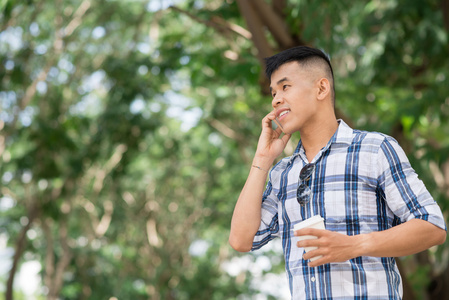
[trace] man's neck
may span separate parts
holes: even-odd
[[[338,123],[335,117],[330,120],[329,119],[320,121],[313,125],[308,127],[300,133],[301,135],[301,140],[308,160],[310,163],[313,159],[323,147],[325,147],[334,134],[338,128]]]

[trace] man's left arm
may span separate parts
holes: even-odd
[[[447,233],[444,218],[441,210],[411,166],[406,155],[395,139],[387,136],[380,146],[372,168],[377,172],[378,187],[384,194],[384,198],[391,212],[400,219],[402,223],[386,230],[351,236],[329,231],[315,232],[315,234],[305,231],[297,231],[295,235],[304,235],[308,234],[315,235],[319,239],[299,242],[298,247],[316,246],[320,248],[304,255],[305,260],[318,255],[324,255],[321,259],[314,261],[310,266],[315,266],[330,262],[339,262],[360,256],[391,257],[405,256],[417,253],[445,242]]]
[[[383,231],[350,236],[328,230],[312,229],[303,229],[295,232],[295,236],[306,235],[312,235],[318,238],[314,240],[305,240],[297,242],[297,247],[318,247],[318,249],[310,251],[304,254],[303,258],[308,259],[321,255],[324,257],[309,263],[309,267],[313,267],[332,262],[342,262],[360,256],[389,257],[395,257],[411,255],[425,250],[433,246],[443,244],[446,239],[446,231],[426,221],[418,219],[414,219]]]

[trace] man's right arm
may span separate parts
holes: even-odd
[[[261,210],[262,198],[268,171],[271,168],[272,162],[261,160],[254,157],[253,165],[260,167],[258,168],[252,166],[249,175],[237,201],[234,211],[231,223],[231,230],[229,238],[230,245],[236,250],[242,252],[246,252],[251,250],[253,239],[260,225],[261,219]]]
[[[262,199],[268,173],[274,161],[282,152],[291,136],[292,135],[286,134],[281,138],[279,138],[281,133],[280,129],[274,130],[271,127],[271,121],[275,116],[273,111],[262,120],[262,131],[256,152],[249,175],[237,201],[232,218],[229,240],[230,245],[236,250],[242,252],[246,252],[251,250],[254,237],[260,227]]]

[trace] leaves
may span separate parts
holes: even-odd
[[[322,48],[331,56],[336,77],[337,107],[357,128],[381,131],[396,137],[408,152],[411,162],[443,208],[447,210],[448,160],[448,35],[438,1],[330,2],[287,1],[283,13],[266,3],[276,22],[270,25],[262,18],[262,27],[253,32],[236,1],[173,1],[171,8],[159,1],[58,1],[0,2],[1,15],[0,50],[0,146],[1,202],[11,200],[12,206],[0,212],[3,220],[0,235],[6,236],[10,247],[17,245],[27,217],[34,210],[41,212],[31,222],[32,237],[24,235],[27,246],[23,253],[16,252],[19,263],[29,259],[28,253],[42,264],[42,277],[47,279],[48,296],[69,299],[99,299],[112,297],[142,299],[229,299],[261,293],[251,283],[254,279],[246,269],[236,275],[225,271],[223,266],[237,256],[226,243],[233,207],[245,180],[260,131],[260,120],[272,107],[258,54],[282,50],[285,39]],[[405,270],[423,270],[409,280],[418,280],[427,272],[438,275],[442,270],[438,252],[432,255],[432,272],[417,265]],[[70,252],[71,258],[65,269],[61,287],[50,273]],[[281,251],[275,251],[268,256],[274,273],[282,273]],[[250,36],[265,35],[269,49],[257,49]],[[197,243],[204,246],[202,254],[195,255],[191,247]],[[67,236],[58,234],[67,226]],[[257,15],[263,13],[249,5]],[[276,28],[284,28],[282,35]],[[44,224],[52,224],[48,231]]]

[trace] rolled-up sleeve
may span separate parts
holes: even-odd
[[[270,175],[270,179],[268,182],[262,198],[261,219],[260,227],[255,236],[253,241],[252,250],[256,250],[260,248],[266,244],[271,240],[279,236],[278,208],[278,202],[277,197],[275,194]]]
[[[426,188],[424,184],[418,177],[415,171],[412,167],[405,153],[396,140],[390,137],[386,137],[382,143],[378,155],[378,165],[379,169],[378,178],[378,182],[385,195],[389,207],[396,216],[403,222],[413,219],[420,219],[425,220],[441,228],[446,230],[444,218],[440,208]]]

